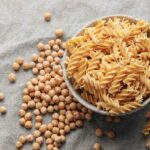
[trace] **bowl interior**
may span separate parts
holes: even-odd
[[[80,93],[76,90],[74,88],[71,81],[70,82],[70,78],[69,80],[66,73],[66,67],[65,62],[64,64],[66,58],[68,54],[67,55],[67,51],[65,51],[63,58],[62,64],[63,70],[64,78],[69,89],[74,97],[84,106],[95,112],[99,113],[100,114],[107,115],[111,115],[106,111],[97,109],[97,107],[91,104],[81,97]],[[106,20],[106,21],[110,19],[113,19],[117,17],[118,18],[122,18],[120,19],[124,18],[127,19],[132,23],[136,23],[137,21],[137,20],[131,17],[127,16],[110,16],[106,17],[103,17],[99,19],[98,20]],[[95,20],[89,23],[77,32],[73,37],[79,36],[83,35],[84,29],[88,27],[91,27],[95,25],[97,21]],[[134,112],[136,112],[142,108],[150,102],[150,98],[148,98],[143,102],[141,107],[133,110],[129,112],[122,114],[121,114],[117,116],[122,116],[132,114]],[[150,35],[150,32],[148,32],[148,35]]]

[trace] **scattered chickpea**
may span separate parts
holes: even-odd
[[[89,113],[85,114],[86,121],[87,120],[89,121],[92,120],[92,115]]]
[[[8,80],[12,83],[14,83],[16,80],[16,75],[14,73],[10,73],[8,76]]]
[[[101,150],[101,145],[99,143],[95,143],[93,146],[93,150]]]
[[[98,137],[102,137],[103,135],[103,131],[99,128],[98,127],[95,131],[96,136]]]
[[[4,100],[5,96],[4,93],[0,92],[0,101]]]
[[[48,12],[45,12],[44,15],[44,20],[48,22],[51,20],[52,16],[52,14]]]
[[[105,121],[109,122],[113,122],[113,117],[111,116],[106,116],[105,119]]]
[[[62,37],[64,33],[63,29],[61,28],[57,28],[55,31],[56,38],[57,37]]]
[[[44,141],[43,137],[41,136],[39,137],[37,137],[35,141],[39,144],[41,145]]]
[[[114,117],[114,121],[113,119],[114,123],[119,123],[121,121],[120,117]]]
[[[107,135],[109,138],[114,138],[115,137],[115,133],[113,131],[109,131],[108,130]]]
[[[7,108],[4,106],[0,106],[0,113],[5,114],[7,112]]]
[[[25,126],[25,122],[26,122],[25,118],[22,117],[22,119],[21,117],[19,121],[20,125]]]
[[[25,60],[21,57],[17,57],[16,59],[16,63],[19,63],[17,64],[22,65],[24,61]]]
[[[27,120],[31,120],[32,118],[32,113],[28,112],[25,114],[25,119]]]
[[[59,50],[59,46],[55,44],[53,47],[53,50],[58,51]]]
[[[26,138],[28,142],[32,142],[34,139],[33,135],[31,134],[29,134],[29,136],[28,134]]]
[[[23,70],[25,70],[25,71],[30,69],[31,68],[30,63],[24,62],[22,66]]]
[[[44,44],[40,42],[41,43],[38,43],[37,47],[40,51],[44,50]]]
[[[20,69],[20,65],[16,62],[15,61],[12,65],[12,67],[14,71],[18,71]]]
[[[26,137],[22,135],[19,137],[19,140],[23,145],[26,141]]]
[[[32,149],[35,150],[40,150],[40,144],[36,142],[34,142],[32,146]]]
[[[25,128],[27,129],[31,129],[32,127],[32,122],[30,121],[26,121],[25,124]]]
[[[26,112],[24,111],[26,110],[20,109],[18,115],[19,113],[20,118],[21,117],[25,116]]]
[[[16,144],[16,148],[19,149],[23,146],[21,142],[19,141],[17,141]]]
[[[33,132],[33,136],[36,138],[40,136],[41,134],[42,133],[38,130],[36,130]]]
[[[47,129],[47,125],[46,124],[42,124],[39,129],[40,132],[44,133]]]

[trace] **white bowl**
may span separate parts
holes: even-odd
[[[68,79],[66,71],[66,67],[65,63],[64,63],[67,56],[67,51],[65,51],[63,58],[62,64],[63,70],[64,78],[69,89],[74,97],[84,106],[91,110],[100,114],[106,115],[110,115],[110,113],[106,111],[98,109],[97,107],[92,104],[91,104],[85,100],[85,99],[81,97],[80,93],[77,92],[77,90],[75,90],[70,80],[71,79]],[[137,21],[137,20],[131,17],[127,16],[106,16],[108,17],[104,17],[97,19],[100,20],[107,20],[111,18],[112,20],[115,17],[120,18],[124,18],[129,20],[134,23],[138,22]],[[92,21],[78,31],[73,37],[79,36],[83,34],[85,28],[94,26],[97,21],[98,20],[93,20],[95,21]],[[116,116],[122,116],[126,115],[131,114],[134,112],[136,112],[145,106],[150,102],[150,98],[148,98],[142,103],[141,107],[138,108],[126,113],[118,115]]]

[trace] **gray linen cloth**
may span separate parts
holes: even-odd
[[[0,74],[0,91],[4,92],[6,96],[5,101],[0,104],[1,105],[5,105],[8,109],[8,113],[2,117],[0,114],[0,150],[15,150],[15,143],[19,135],[24,134],[31,133],[31,131],[27,131],[23,128],[21,128],[18,122],[19,118],[17,114],[22,101],[22,92],[26,82],[32,77],[31,72],[25,72],[21,70],[17,75],[17,79],[16,84],[11,85],[7,80],[7,76],[12,70],[11,65],[17,56],[21,56],[25,58],[26,61],[31,60],[31,54],[37,52],[35,47],[38,41],[46,41],[49,39],[54,37],[54,32],[56,28],[61,27],[64,29],[65,33],[64,39],[70,38],[77,30],[90,21],[98,18],[102,16],[114,15],[118,14],[127,15],[147,20],[150,20],[149,10],[150,6],[150,0],[71,0],[21,0],[1,0],[0,3],[0,67],[1,65]],[[83,128],[75,130],[68,135],[66,143],[62,146],[61,150],[92,150],[92,145],[96,142],[100,142],[104,150],[145,150],[145,143],[146,139],[142,136],[140,132],[146,121],[144,115],[148,110],[148,106],[135,114],[124,117],[122,122],[118,124],[114,124],[106,123],[103,116],[96,114],[91,122],[86,122]],[[95,135],[95,130],[98,126],[105,130],[109,130],[112,129],[116,131],[117,137],[112,140],[105,137],[103,138],[97,138]],[[53,19],[48,23],[43,21],[43,14],[45,11],[49,11],[53,13]],[[48,115],[44,122],[50,121],[50,117]],[[26,145],[26,149],[28,150],[32,149],[30,145]],[[46,149],[44,146],[42,149]]]

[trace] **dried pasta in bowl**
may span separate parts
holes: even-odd
[[[84,99],[89,103],[97,107],[97,109],[105,111],[112,115],[116,115],[123,114],[130,112],[141,107],[145,100],[150,94],[150,38],[148,34],[149,30],[149,24],[143,20],[139,20],[132,22],[127,18],[123,17],[110,17],[110,18],[99,20],[91,26],[87,27],[83,30],[81,34],[67,41],[66,45],[67,55],[68,53],[66,64],[66,74],[68,78],[71,82],[75,90],[77,90]]]

